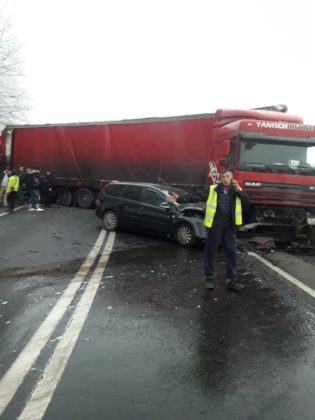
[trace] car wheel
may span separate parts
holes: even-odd
[[[103,216],[103,225],[105,229],[109,231],[113,231],[117,230],[118,226],[118,216],[114,211],[110,210],[109,210],[105,212]]]
[[[175,237],[178,243],[182,246],[187,247],[193,247],[196,241],[195,232],[192,226],[188,223],[182,223],[176,227]]]

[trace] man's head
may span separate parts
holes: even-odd
[[[19,169],[19,172],[24,172],[24,168],[22,165]]]
[[[223,186],[226,187],[230,186],[233,178],[233,172],[229,169],[225,169],[220,172],[220,180]]]

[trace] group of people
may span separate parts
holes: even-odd
[[[42,176],[39,167],[29,168],[25,171],[24,167],[20,167],[18,172],[7,167],[0,173],[0,183],[1,187],[0,192],[0,205],[8,207],[9,212],[13,212],[16,204],[24,205],[26,200],[28,201],[28,207],[29,211],[44,211],[40,206],[40,202],[47,207],[50,206],[53,196],[53,178],[48,170],[44,176]]]

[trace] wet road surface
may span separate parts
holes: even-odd
[[[314,299],[244,252],[239,252],[239,279],[247,287],[240,296],[224,289],[224,256],[220,257],[216,287],[213,293],[203,288],[203,249],[186,250],[172,243],[120,232],[115,235],[112,251],[103,257],[110,235],[106,234],[94,260],[85,260],[101,233],[100,223],[91,211],[52,208],[43,213],[30,214],[22,210],[13,215],[0,217],[1,243],[7,245],[1,250],[0,294],[0,408],[4,406],[6,391],[1,388],[4,378],[33,336],[71,285],[77,285],[63,313],[0,417],[4,419],[20,418],[36,418],[46,400],[45,419],[228,419],[315,419],[315,308]],[[302,271],[295,267],[301,263],[278,252],[263,257],[281,266],[315,289],[315,277],[312,271],[312,260],[304,261],[311,265]],[[48,399],[49,390],[58,369],[54,364],[59,342],[63,355],[64,369]],[[88,301],[78,310],[79,304],[94,291],[88,287],[95,281],[95,295],[85,321],[80,311],[88,307]],[[90,264],[86,276],[76,277],[85,262]],[[79,334],[67,359],[70,344],[66,339],[75,335]],[[41,381],[48,372],[49,382]],[[13,372],[13,382],[20,372]],[[32,392],[37,398],[30,399]],[[78,327],[82,319],[82,330]]]

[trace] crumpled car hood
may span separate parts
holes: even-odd
[[[206,204],[205,202],[202,202],[198,203],[187,203],[179,204],[177,208],[181,211],[183,211],[186,209],[190,209],[199,210],[205,212]]]

